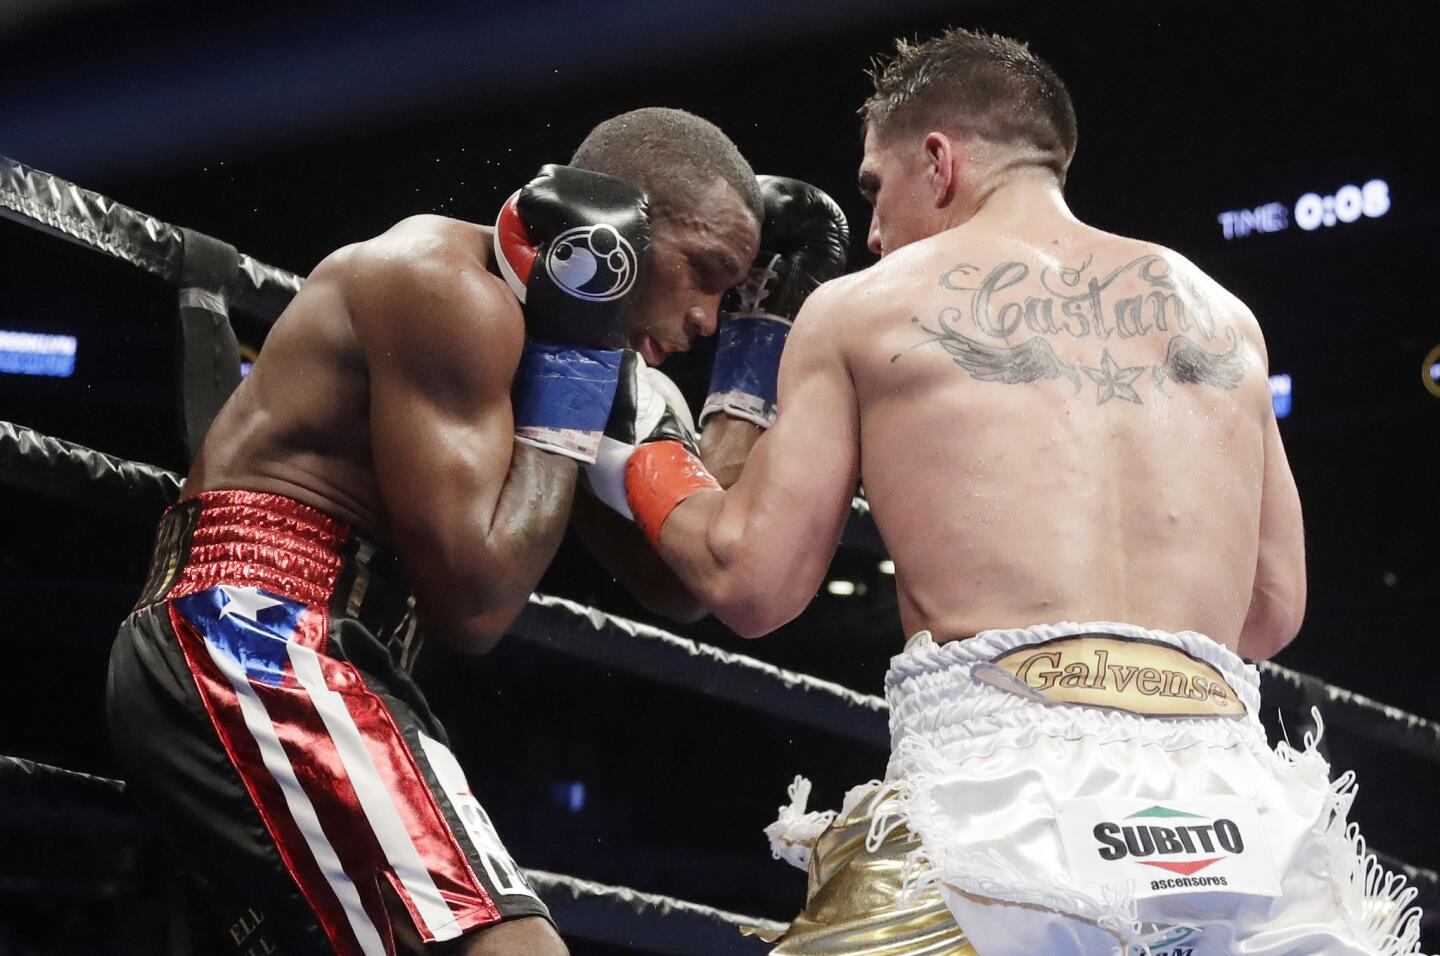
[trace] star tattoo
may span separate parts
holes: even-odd
[[[1144,404],[1132,384],[1145,370],[1148,366],[1128,367],[1119,367],[1106,349],[1103,353],[1100,368],[1081,366],[1086,375],[1097,384],[1097,405],[1102,405],[1114,398],[1137,404]]]

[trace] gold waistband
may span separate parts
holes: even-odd
[[[1217,668],[1168,643],[1155,640],[1089,632],[1016,647],[973,669],[974,677],[992,685],[1042,703],[1073,704],[1113,709],[1146,716],[1167,717],[1241,717],[1248,711],[1235,689]]]

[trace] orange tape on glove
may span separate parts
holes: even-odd
[[[628,502],[635,520],[654,547],[658,548],[661,528],[671,512],[683,501],[698,491],[721,488],[701,461],[680,442],[667,440],[645,444],[636,449],[627,462],[625,472],[625,485]]]

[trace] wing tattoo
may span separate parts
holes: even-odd
[[[1038,335],[1014,346],[985,343],[961,334],[942,321],[940,330],[925,329],[933,337],[921,343],[938,342],[961,368],[978,380],[1006,384],[1021,384],[1064,377],[1070,381],[1076,392],[1080,391],[1081,379],[1074,367],[1060,359],[1048,342]]]
[[[1225,333],[1229,341],[1229,348],[1222,352],[1211,352],[1184,334],[1171,337],[1163,364],[1155,366],[1154,377],[1159,386],[1168,379],[1184,384],[1204,384],[1229,389],[1237,388],[1244,372],[1243,363],[1239,356],[1237,336],[1233,328],[1226,328]]]

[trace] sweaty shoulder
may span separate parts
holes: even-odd
[[[1202,337],[1217,342],[1225,342],[1239,360],[1262,371],[1268,370],[1268,356],[1261,328],[1254,314],[1245,303],[1180,253],[1157,244],[1116,238],[1129,255],[1114,255],[1115,261],[1140,262],[1140,275],[1164,288],[1166,282],[1182,307],[1190,307],[1192,318],[1188,332],[1192,338]],[[1177,314],[1175,324],[1183,326],[1182,318]]]
[[[887,311],[893,308],[898,297],[913,293],[913,274],[907,287],[903,273],[899,275],[891,267],[893,255],[864,269],[834,278],[820,285],[811,295],[796,320],[797,327],[808,325],[817,327],[822,324],[830,331],[861,326],[878,312]]]
[[[1257,319],[1246,304],[1212,277],[1178,252],[1152,243],[1139,243],[1142,248],[1168,262],[1174,273],[1190,284],[1194,291],[1207,298],[1215,310],[1223,313],[1240,327],[1243,335],[1254,342],[1263,351],[1263,339]]]
[[[487,230],[474,224],[434,215],[408,217],[377,237],[340,249],[319,265],[309,280],[336,281],[341,287],[359,338],[370,346],[422,348],[431,343],[458,348],[466,342],[506,352],[519,349],[523,341],[523,322],[519,304],[503,280],[489,271],[490,236]]]

